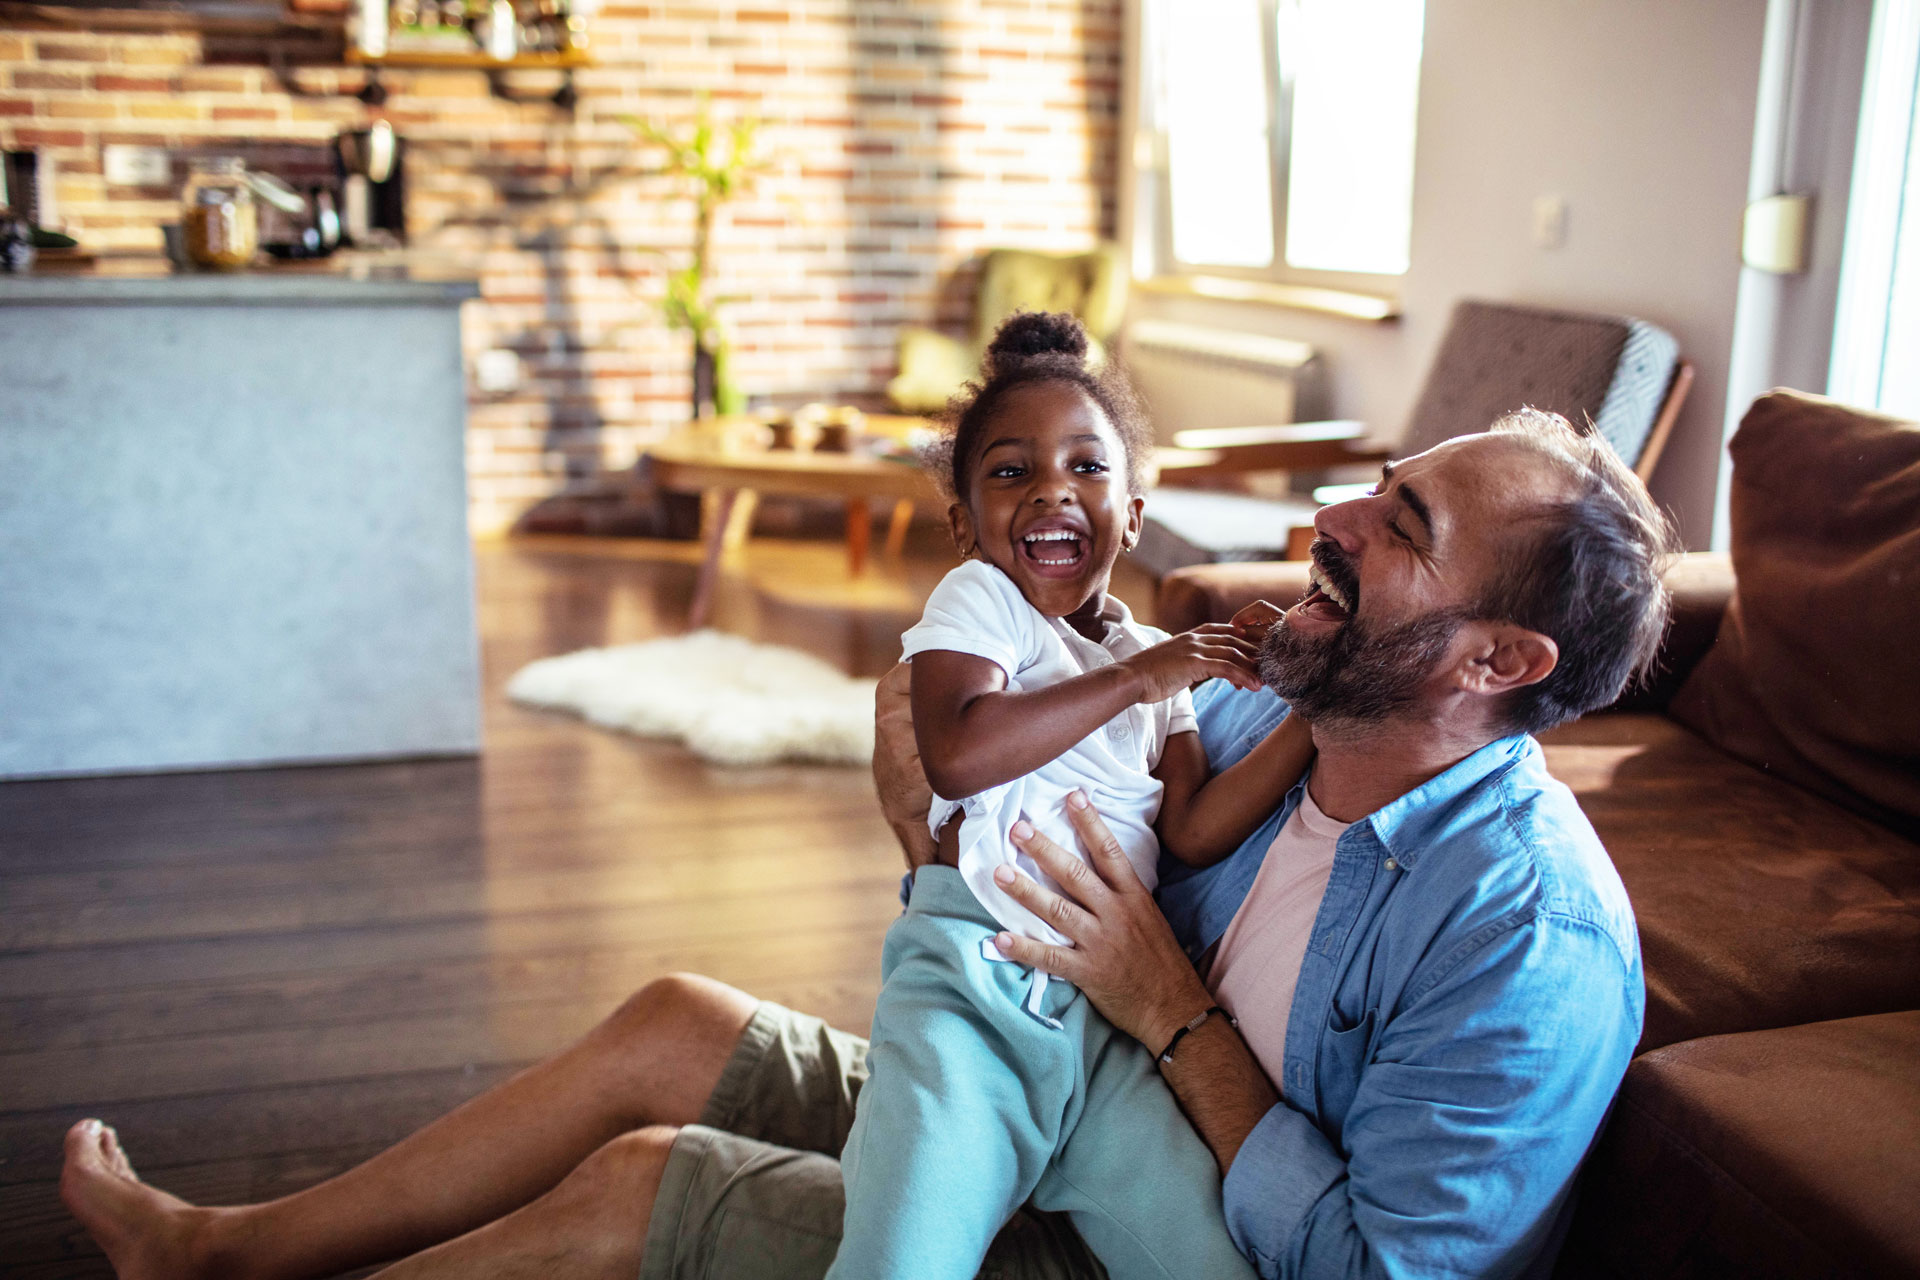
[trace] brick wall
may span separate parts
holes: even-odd
[[[775,168],[754,193],[725,211],[715,237],[716,291],[745,299],[730,311],[742,388],[756,400],[875,399],[893,369],[893,341],[901,324],[964,324],[977,253],[998,244],[1071,249],[1112,231],[1121,0],[802,0],[651,4],[608,0],[590,22],[595,67],[577,74],[580,102],[571,116],[544,101],[553,73],[515,72],[506,85],[526,102],[495,97],[483,72],[386,72],[386,113],[407,143],[411,252],[465,263],[481,277],[484,297],[465,313],[467,350],[514,349],[527,375],[518,392],[470,397],[469,465],[475,528],[497,528],[546,495],[588,484],[684,417],[690,391],[685,336],[667,331],[656,307],[663,274],[681,263],[690,240],[690,205],[655,177],[621,116],[683,122],[706,91],[719,115],[754,115]],[[0,140],[50,150],[60,168],[60,214],[88,248],[158,248],[160,224],[177,215],[173,192],[105,186],[99,148],[118,141],[168,147],[179,157],[233,150],[270,169],[304,170],[337,131],[366,125],[362,73],[338,64],[339,44],[184,33],[73,32],[14,28],[0,32]]]

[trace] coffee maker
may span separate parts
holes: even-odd
[[[389,121],[376,119],[367,129],[342,133],[335,140],[335,157],[341,180],[341,223],[345,239],[358,248],[379,247],[403,244],[406,238],[404,179],[405,142],[397,136]]]

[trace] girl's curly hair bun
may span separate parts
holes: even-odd
[[[1127,476],[1132,494],[1144,493],[1144,464],[1152,449],[1153,437],[1143,407],[1118,362],[1109,355],[1103,364],[1089,368],[1090,339],[1082,323],[1070,313],[1021,311],[1005,320],[984,353],[982,377],[953,397],[943,415],[945,430],[939,439],[923,450],[923,462],[956,501],[970,501],[968,474],[988,426],[1010,394],[1024,386],[1042,383],[1063,383],[1077,388],[1103,412],[1125,450]]]
[[[986,349],[984,361],[989,378],[1005,375],[1034,359],[1065,359],[1084,364],[1089,348],[1088,334],[1080,321],[1072,313],[1020,311],[1005,320]]]

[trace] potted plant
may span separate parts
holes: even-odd
[[[719,317],[720,308],[736,299],[708,294],[711,235],[716,213],[726,202],[750,189],[755,179],[771,167],[766,159],[756,154],[757,121],[744,118],[722,128],[715,123],[708,100],[703,96],[690,128],[679,134],[652,122],[628,116],[626,121],[645,141],[666,151],[666,161],[652,173],[686,181],[695,204],[695,229],[692,262],[684,268],[669,273],[663,308],[669,327],[690,332],[693,340],[693,409],[696,417],[741,412],[745,401],[730,373],[730,343]]]

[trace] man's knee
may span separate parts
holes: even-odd
[[[680,1130],[676,1125],[649,1125],[626,1133],[605,1143],[577,1167],[574,1176],[584,1182],[616,1193],[645,1191],[649,1200]]]
[[[617,1040],[656,1044],[662,1035],[679,1040],[686,1037],[711,1038],[721,1034],[735,1039],[753,1005],[751,998],[724,984],[697,974],[673,973],[651,981],[626,998],[602,1025],[602,1030]]]
[[[640,1128],[608,1141],[580,1163],[542,1203],[544,1210],[566,1224],[567,1246],[575,1253],[605,1261],[614,1260],[637,1267],[651,1212],[669,1155],[680,1130],[665,1125]]]

